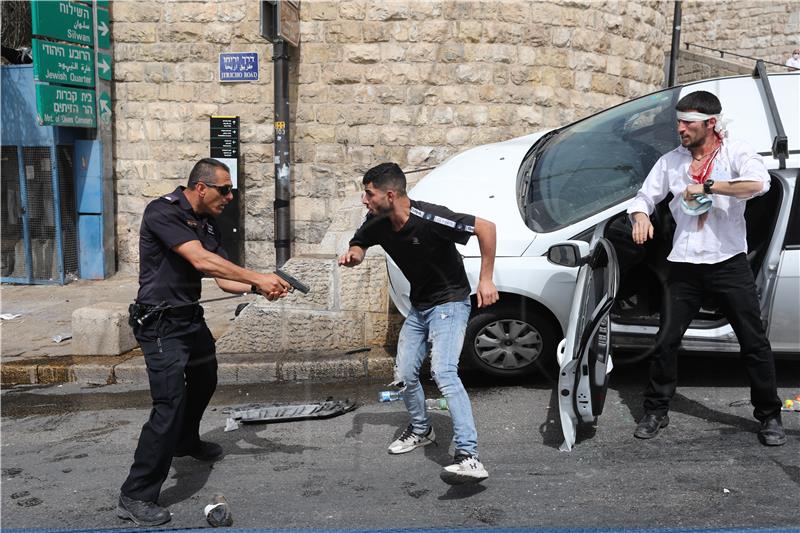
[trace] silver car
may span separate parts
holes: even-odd
[[[733,119],[729,128],[733,137],[747,140],[763,157],[773,179],[769,193],[748,202],[746,214],[750,263],[756,276],[763,317],[774,353],[800,354],[800,193],[797,186],[800,163],[800,72],[714,79],[673,87],[622,104],[561,128],[472,149],[449,159],[421,180],[409,193],[413,198],[446,205],[455,211],[471,213],[496,222],[498,237],[495,282],[502,296],[499,303],[484,309],[474,308],[467,331],[462,359],[487,373],[499,376],[525,375],[555,361],[558,344],[564,337],[579,352],[601,337],[606,346],[643,354],[652,347],[658,326],[660,304],[663,298],[665,258],[671,246],[672,218],[665,199],[653,215],[658,237],[643,247],[633,246],[625,210],[658,157],[677,146],[675,103],[686,93],[705,89],[719,96],[725,115]],[[684,336],[682,349],[689,351],[739,352],[739,346],[732,328],[710,301],[695,318]],[[579,267],[547,259],[551,247],[568,241],[585,243],[579,249],[559,248],[565,254],[588,254],[589,243],[610,250],[604,272],[580,277],[596,281],[583,305],[600,305],[606,322],[598,318],[599,309],[573,309]],[[408,310],[408,283],[389,258],[390,295],[401,313]],[[476,284],[480,265],[478,245],[473,242],[459,248],[471,283]]]

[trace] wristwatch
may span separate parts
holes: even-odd
[[[258,286],[255,284],[253,284],[252,283],[250,292],[253,294],[260,294],[260,292]]]
[[[711,189],[715,182],[713,179],[708,179],[703,182],[703,190],[706,195],[713,194],[713,192]]]

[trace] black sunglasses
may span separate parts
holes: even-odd
[[[222,196],[227,196],[232,191],[233,187],[231,184],[225,185],[217,185],[204,182],[200,182],[209,187],[216,189]]]

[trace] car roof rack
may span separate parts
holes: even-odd
[[[768,78],[764,62],[763,60],[757,60],[753,74],[753,76],[759,80],[764,92],[772,116],[776,134],[773,139],[772,148],[772,158],[779,159],[779,169],[786,169],[785,161],[789,156],[788,139],[785,133]]]

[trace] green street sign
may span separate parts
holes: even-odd
[[[32,12],[32,34],[87,45],[93,45],[93,20],[91,7],[68,0],[49,1],[45,0],[31,0]]]
[[[42,84],[36,84],[37,119],[40,125],[83,127],[96,127],[95,108],[95,95],[93,90],[73,88]]]
[[[99,110],[98,110],[100,118],[105,125],[110,124],[112,112],[111,107],[111,100],[109,94],[103,90],[100,95],[98,99],[99,105]]]
[[[99,76],[101,79],[110,81],[112,76],[112,63],[111,56],[108,54],[97,52],[97,67]]]
[[[94,87],[94,63],[92,59],[92,49],[44,41],[34,38],[32,42],[34,80],[44,82],[90,87]]]
[[[97,48],[110,49],[110,25],[109,12],[105,9],[97,9]]]
[[[109,0],[96,0],[96,3],[98,7],[108,8],[109,6]]]

